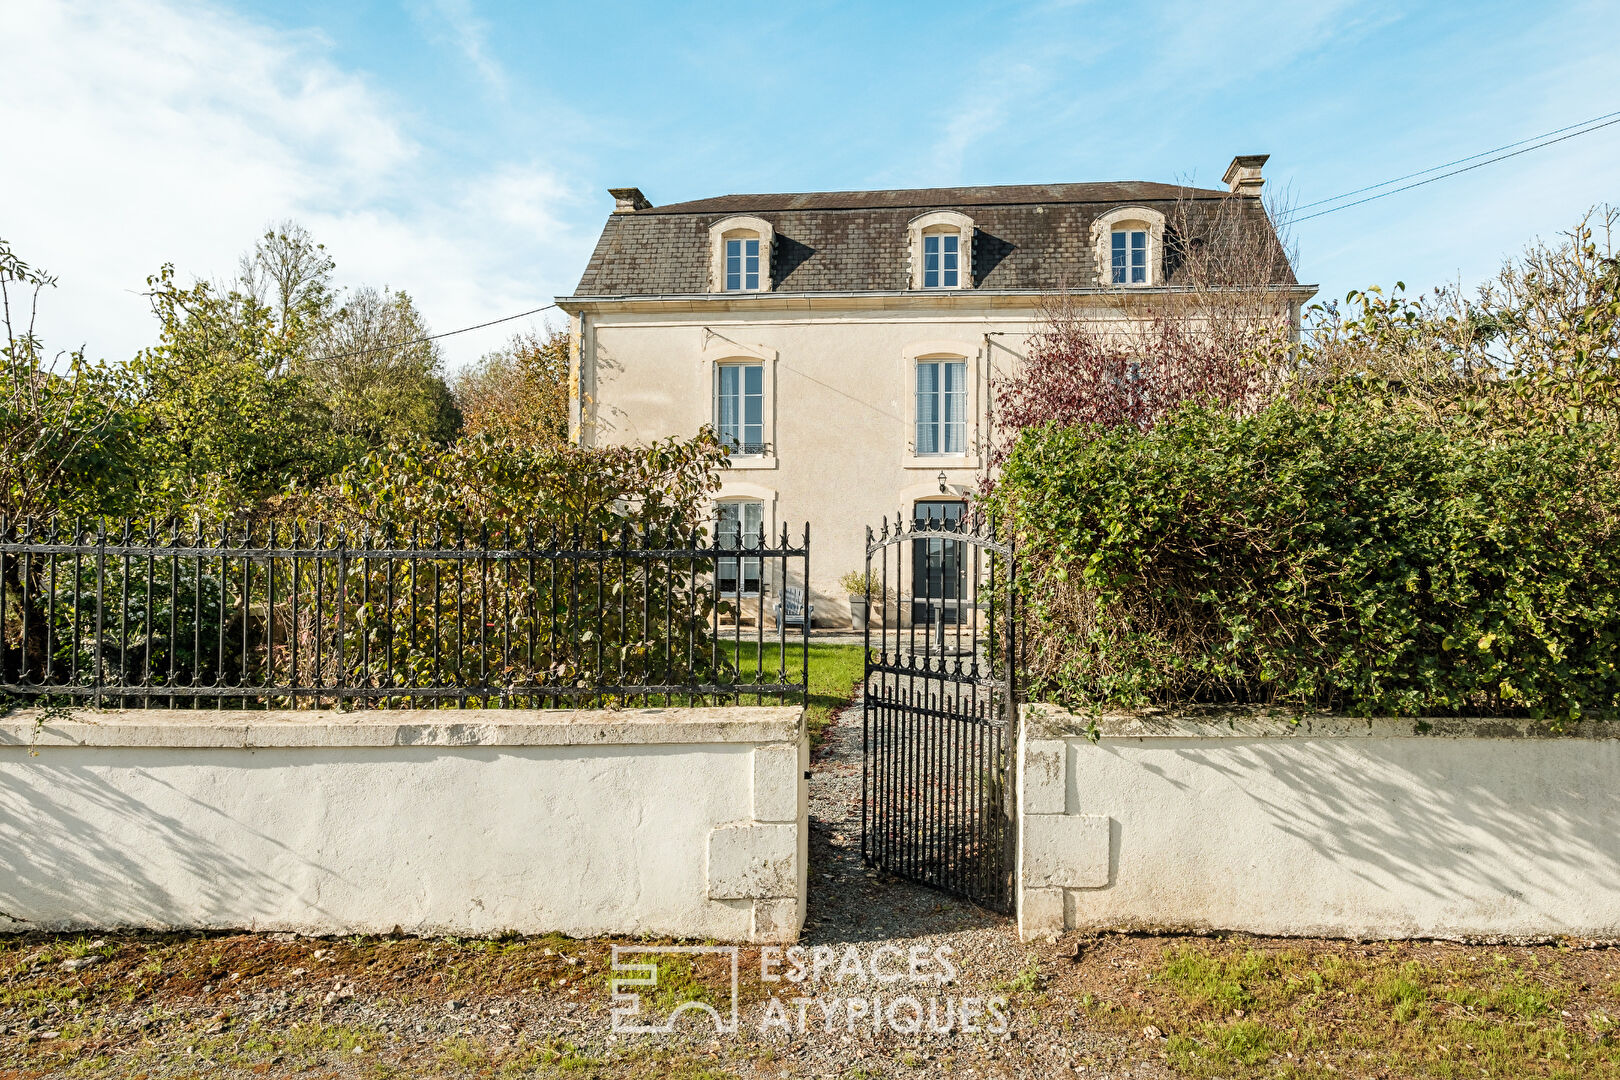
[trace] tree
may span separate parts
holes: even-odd
[[[568,388],[570,339],[564,331],[548,328],[540,333],[532,330],[514,335],[503,347],[488,354],[457,376],[452,388],[468,434],[485,434],[534,446],[561,446],[568,441]]]
[[[346,461],[391,443],[423,438],[442,445],[452,439],[460,427],[460,416],[443,376],[442,356],[436,343],[423,340],[431,332],[406,292],[362,286],[327,320],[322,332],[299,361],[297,369],[328,412],[333,433],[343,443]]]
[[[276,325],[284,337],[296,337],[319,332],[331,315],[337,297],[330,283],[335,262],[303,226],[289,219],[270,227],[255,245],[254,250],[241,256],[239,263],[239,291],[270,310]]]
[[[86,362],[82,348],[48,362],[36,328],[38,296],[57,279],[19,259],[0,239],[0,315],[6,333],[0,347],[0,517],[6,518],[6,540],[25,530],[65,539],[59,523],[30,520],[123,513],[135,502],[143,473],[140,457],[141,416],[128,406],[125,379],[104,365]],[[0,682],[16,682],[24,672],[38,673],[51,651],[41,599],[49,562],[31,557],[0,558],[0,612]]]
[[[1027,358],[993,385],[996,427],[991,464],[1004,462],[1020,431],[1047,423],[1105,428],[1128,424],[1145,430],[1182,403],[1197,400],[1236,410],[1253,409],[1275,393],[1293,329],[1290,302],[1281,291],[1294,284],[1289,240],[1273,223],[1286,213],[1279,205],[1267,211],[1248,198],[1195,199],[1183,195],[1167,216],[1164,273],[1169,290],[1151,295],[1133,294],[1127,286],[1114,289],[1115,317],[1104,317],[1095,304],[1062,288],[1043,303],[1041,328],[1030,338]]]
[[[1433,415],[1466,415],[1501,429],[1528,425],[1565,427],[1597,422],[1612,425],[1620,418],[1620,265],[1612,241],[1620,210],[1592,211],[1551,245],[1538,239],[1469,297],[1459,286],[1445,286],[1412,298],[1399,281],[1389,294],[1375,287],[1349,293],[1344,301],[1313,305],[1311,331],[1292,370],[1295,393],[1371,393],[1385,396],[1392,405]]]
[[[143,473],[138,454],[143,418],[129,405],[126,380],[120,372],[86,360],[82,349],[58,356],[48,364],[36,326],[38,296],[57,279],[20,259],[0,239],[0,304],[6,334],[0,353],[0,513],[10,517],[123,513],[135,502]]]
[[[296,479],[325,474],[336,461],[321,410],[294,369],[304,339],[282,333],[271,307],[237,291],[223,293],[204,281],[183,289],[176,284],[173,265],[148,279],[149,296],[160,327],[158,344],[142,352],[130,365],[137,396],[151,418],[147,450],[158,502],[167,506],[233,514],[250,507]]]

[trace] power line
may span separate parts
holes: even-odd
[[[1488,150],[1470,155],[1448,162],[1327,198],[1293,207],[1290,211],[1291,216],[1311,207],[1335,202],[1433,172],[1544,139],[1556,135],[1620,116],[1620,110]]]
[[[1573,125],[1582,129],[1554,138],[1549,138],[1507,153],[1501,153],[1481,161],[1409,184],[1360,199],[1302,216],[1291,214],[1281,217],[1281,223],[1291,225],[1336,212],[1419,187],[1514,157],[1611,126],[1620,122],[1620,113],[1606,114],[1612,118],[1592,126]],[[1366,191],[1392,183],[1404,178],[1383,182],[1385,183],[1358,190]],[[1322,202],[1331,202],[1358,193],[1351,192]],[[1432,170],[1425,171],[1408,175],[1416,176]],[[1319,201],[1308,205],[1322,205]],[[1486,151],[1487,154],[1495,154],[1495,151]],[[1471,158],[1458,159],[1466,162]],[[1522,144],[1508,144],[1513,146]],[[1570,130],[1566,128],[1559,131]]]
[[[557,307],[556,302],[538,308],[486,322],[416,339],[310,358],[310,362],[339,359],[402,348],[433,341],[500,324],[533,315]]]

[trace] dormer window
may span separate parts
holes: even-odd
[[[1162,212],[1144,207],[1121,207],[1095,218],[1092,224],[1092,237],[1099,284],[1125,288],[1161,285],[1165,220]]]
[[[710,292],[761,292],[771,290],[771,253],[775,234],[770,223],[755,217],[730,217],[717,222],[710,228],[711,255]]]
[[[910,288],[926,290],[952,290],[972,287],[972,241],[974,234],[974,222],[966,215],[950,211],[936,211],[918,216],[908,224],[910,263]]]

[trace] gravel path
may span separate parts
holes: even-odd
[[[859,697],[832,722],[812,766],[810,789],[810,895],[804,940],[807,945],[894,942],[948,944],[999,969],[1011,962],[1016,972],[1022,958],[1012,921],[973,905],[867,868],[860,859],[862,734],[861,703]]]
[[[814,1036],[793,1047],[795,1068],[789,1075],[854,1075],[1156,1078],[1171,1075],[1154,1065],[1131,1060],[1120,1039],[1075,1028],[1068,1007],[1046,1017],[1043,971],[1064,962],[1054,946],[1020,944],[1014,921],[972,904],[865,867],[860,852],[862,705],[859,697],[833,719],[813,763],[810,790],[810,894],[803,944],[810,948],[829,946],[841,954],[852,946],[868,958],[878,946],[892,945],[907,953],[920,946],[928,953],[947,946],[962,975],[958,984],[944,989],[955,996],[996,995],[1009,998],[1010,1030],[998,1037],[961,1034],[909,1037],[889,1032],[862,1037]],[[858,994],[894,988],[854,982],[837,987],[839,993]]]

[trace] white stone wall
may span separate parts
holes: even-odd
[[[1019,756],[1018,924],[1025,940],[1075,930],[1229,930],[1278,935],[1471,938],[1620,937],[1620,730],[1587,726],[1564,736],[1519,722],[1439,720],[1424,722],[1312,718],[1294,727],[1284,718],[1229,721],[1101,718],[1095,743],[1084,735],[1087,722],[1045,706],[1026,707]]]
[[[362,932],[631,934],[779,942],[796,940],[804,916],[807,846],[807,746],[799,707],[563,712],[496,710],[349,713],[84,712],[67,721],[21,714],[0,720],[0,914],[0,929],[239,928],[325,934]]]

